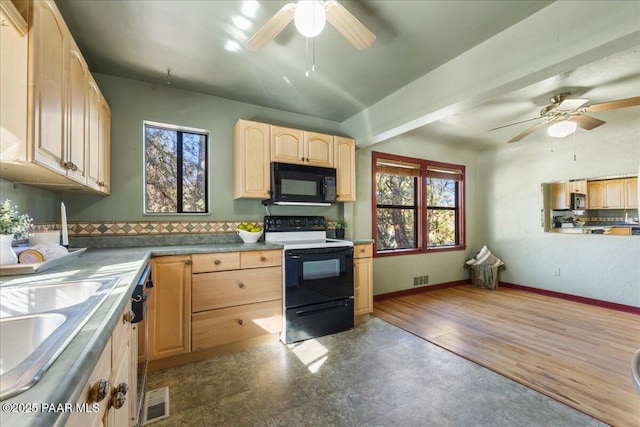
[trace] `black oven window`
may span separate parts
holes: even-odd
[[[208,162],[209,136],[207,131],[184,128],[165,124],[145,122],[144,127],[145,182],[144,187],[144,214],[160,214],[164,213],[181,214],[208,213]]]
[[[335,277],[339,277],[341,273],[340,263],[340,259],[328,259],[330,260],[312,261],[306,261],[303,265],[303,280],[310,280]]]

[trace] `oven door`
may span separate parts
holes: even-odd
[[[285,251],[285,307],[290,308],[353,297],[354,293],[353,260],[353,247],[334,247],[330,248],[294,249]]]

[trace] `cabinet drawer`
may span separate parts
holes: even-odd
[[[282,328],[282,299],[264,302],[197,313],[192,315],[192,350],[196,351],[224,344],[281,332]]]
[[[229,271],[192,275],[192,312],[195,312],[277,299],[281,299],[282,289],[282,271],[280,267],[267,267],[269,268]]]
[[[256,251],[240,252],[240,264],[242,269],[263,267],[276,266],[282,265],[282,250],[266,250],[264,251]]]
[[[356,244],[354,247],[354,258],[371,258],[372,256],[372,244],[366,243],[368,244]]]
[[[220,253],[198,254],[192,255],[192,273],[197,273],[210,272],[239,269],[240,267],[240,252],[229,252],[227,253]]]

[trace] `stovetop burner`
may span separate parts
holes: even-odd
[[[265,242],[283,244],[285,249],[297,249],[353,246],[353,243],[349,241],[327,238],[326,233],[326,219],[322,216],[265,216],[264,220],[265,226]]]

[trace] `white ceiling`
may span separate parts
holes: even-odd
[[[249,103],[343,122],[446,63],[510,28],[549,5],[552,1],[443,1],[340,1],[343,5],[376,34],[377,39],[370,49],[358,52],[329,24],[315,42],[317,71],[305,78],[308,56],[305,50],[305,40],[291,24],[271,43],[256,53],[242,48],[244,42],[287,2],[283,1],[258,1],[254,17],[243,11],[244,1],[157,1],[131,0],[109,1],[56,0],[57,4],[93,72],[118,76],[167,85],[167,69],[171,70],[170,86]],[[606,58],[576,69],[568,69],[553,77],[515,89],[510,93],[446,116],[414,131],[445,139],[487,147],[502,144],[529,126],[525,124],[487,133],[490,128],[537,116],[552,94],[568,91],[574,96],[587,97],[594,103],[640,95],[640,47],[617,52],[603,51]],[[597,114],[603,120],[615,120],[615,111]],[[640,7],[638,7],[638,26],[640,31]],[[239,50],[228,50],[235,43]]]

